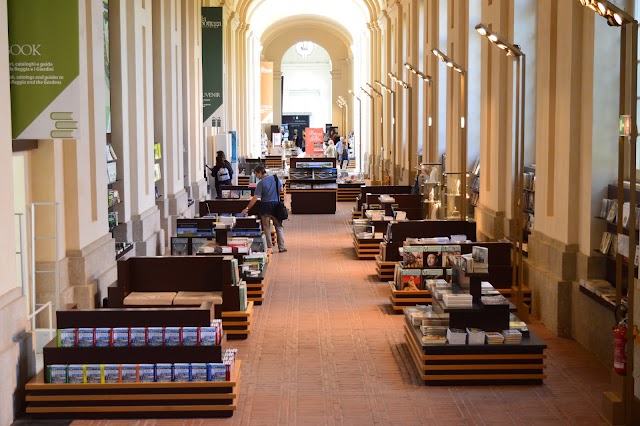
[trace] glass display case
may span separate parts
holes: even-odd
[[[338,172],[337,183],[340,184],[364,184],[364,172],[351,172],[342,170]]]
[[[462,203],[466,201],[466,197],[467,191],[462,186],[462,173],[457,172],[455,173],[443,173],[443,209],[444,219],[451,220],[461,220],[466,219],[461,217]]]
[[[425,219],[435,220],[442,219],[444,216],[442,205],[443,173],[441,163],[421,163],[419,167],[419,186],[423,201],[423,215]]]

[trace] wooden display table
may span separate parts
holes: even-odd
[[[44,371],[40,371],[26,386],[26,413],[37,417],[52,418],[146,418],[169,417],[231,417],[236,409],[239,390],[240,372],[241,361],[237,360],[230,381],[190,382],[111,383],[93,384],[55,384],[45,383]]]
[[[375,259],[379,252],[379,245],[384,240],[380,239],[359,239],[353,233],[353,243],[355,252],[358,259],[365,260],[371,260]]]
[[[254,305],[261,305],[265,299],[268,282],[268,264],[265,264],[263,270],[260,275],[255,276],[251,276],[247,275],[243,276],[243,280],[246,282],[247,290],[247,296],[248,300],[254,303]]]
[[[405,290],[401,291],[397,289],[394,282],[390,280],[389,284],[390,288],[390,296],[391,306],[395,313],[402,313],[403,309],[407,307],[412,307],[418,305],[426,305],[432,303],[432,298],[429,290],[417,290],[409,291]]]
[[[251,319],[254,302],[249,300],[246,311],[224,311],[221,313],[223,330],[228,340],[235,339],[247,339],[251,328]]]
[[[544,364],[546,344],[532,333],[528,337],[523,337],[521,344],[469,345],[425,345],[421,343],[422,334],[419,327],[414,326],[405,315],[405,336],[411,357],[421,379],[428,385],[481,385],[516,384],[521,385],[542,384],[545,377],[544,370],[547,366]]]
[[[264,161],[264,165],[266,169],[284,169],[284,166],[285,162],[282,157],[281,155],[272,156],[270,155],[266,155]]]
[[[397,261],[383,261],[381,255],[379,254],[375,256],[377,276],[382,281],[392,280],[394,278],[395,268],[398,263]]]
[[[339,184],[338,183],[337,200],[339,202],[343,201],[347,201],[354,202],[360,194],[360,189],[363,185],[360,183],[343,183]]]

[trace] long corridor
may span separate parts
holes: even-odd
[[[554,337],[540,324],[530,328],[549,344],[545,384],[541,386],[513,386],[441,387],[421,385],[404,341],[402,316],[390,313],[388,284],[376,280],[374,262],[355,260],[348,221],[353,203],[339,203],[337,215],[291,215],[284,228],[288,253],[273,253],[270,267],[270,282],[264,304],[254,308],[251,336],[245,341],[229,341],[225,347],[237,347],[242,364],[242,377],[237,411],[231,419],[201,420],[78,421],[73,425],[204,425],[213,424],[280,425],[290,424],[309,425],[495,425],[606,424],[598,415],[603,392],[609,388],[609,372],[573,340]]]

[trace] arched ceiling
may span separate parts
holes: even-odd
[[[366,25],[370,22],[376,20],[381,8],[380,3],[387,0],[238,0],[236,10],[241,20],[248,24],[258,38],[262,38],[262,33],[276,21],[283,20],[301,15],[308,15],[327,18],[335,22],[348,22],[348,27],[352,39],[366,29]]]
[[[345,28],[329,19],[306,15],[300,16],[295,20],[285,19],[275,22],[265,30],[260,41],[263,47],[262,53],[265,59],[278,62],[289,48],[299,41],[310,41],[324,48],[329,54],[333,62],[351,58],[351,48],[352,40],[350,34]]]

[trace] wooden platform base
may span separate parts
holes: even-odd
[[[238,185],[243,185],[241,186],[248,185],[249,185],[250,181],[250,176],[238,176]]]
[[[76,384],[52,384],[44,382],[44,372],[40,371],[26,386],[26,415],[37,418],[94,419],[112,418],[213,417],[231,417],[236,409],[239,390],[241,361],[237,360],[231,380],[222,382],[173,382],[151,383]]]
[[[352,202],[356,201],[356,199],[360,194],[361,190],[360,186],[354,187],[342,187],[338,186],[337,195],[337,202]]]
[[[254,305],[254,301],[248,301],[247,311],[224,311],[221,313],[223,330],[228,340],[235,339],[247,339],[249,334],[250,334],[252,310]]]
[[[380,249],[379,246],[382,241],[381,239],[360,239],[356,238],[354,233],[353,238],[353,243],[355,252],[358,259],[365,260],[371,260],[375,259],[378,254]]]
[[[395,272],[395,268],[398,262],[396,261],[385,261],[381,260],[381,256],[377,255],[375,258],[376,264],[376,269],[378,277],[381,281],[385,281],[392,280],[394,277]]]
[[[404,291],[397,290],[393,281],[389,281],[391,306],[395,314],[396,313],[402,313],[403,308],[419,305],[431,304],[432,302],[431,294],[428,290]]]
[[[363,212],[359,211],[352,210],[352,220],[354,219],[358,219],[362,218],[362,213]]]
[[[538,338],[532,334],[530,338],[523,338],[522,344],[472,345],[427,345],[423,346],[419,340],[422,334],[418,327],[411,326],[405,318],[405,336],[411,357],[421,379],[428,385],[483,385],[516,384],[522,385],[541,384],[546,376],[544,373],[546,356],[544,352],[546,345]]]

